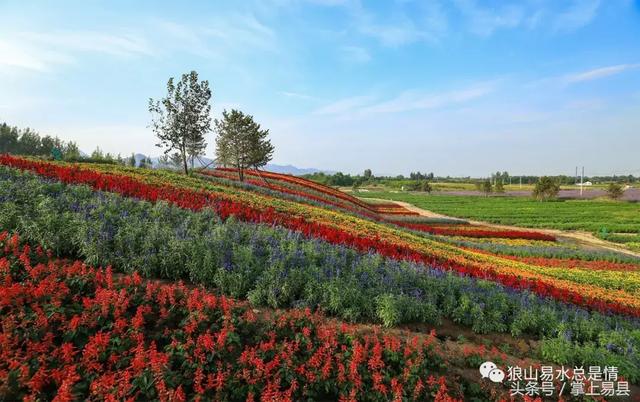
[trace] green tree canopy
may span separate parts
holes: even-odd
[[[215,129],[217,133],[216,144],[216,162],[221,165],[235,167],[238,171],[240,180],[244,181],[244,171],[249,168],[257,169],[266,165],[272,158],[274,148],[268,137],[269,129],[261,129],[260,125],[254,121],[253,117],[235,109],[229,111],[223,111],[221,120],[215,119]]]
[[[151,127],[160,141],[157,146],[163,148],[166,155],[176,152],[180,155],[185,174],[188,174],[188,160],[203,155],[207,145],[204,137],[211,129],[210,104],[211,92],[208,81],[199,81],[197,71],[192,71],[188,74],[183,74],[179,82],[174,83],[174,77],[170,78],[167,84],[167,96],[157,101],[149,99],[149,110],[153,117]]]
[[[559,182],[555,179],[551,177],[546,176],[542,176],[537,182],[532,193],[533,197],[541,201],[547,200],[551,199],[556,198],[560,190],[560,186]]]
[[[617,183],[610,183],[607,188],[606,190],[607,194],[608,197],[612,199],[618,199],[622,197],[624,193],[624,189],[623,189],[622,185],[621,185]]]
[[[493,190],[491,180],[489,179],[487,179],[482,182],[481,189],[485,196],[489,196],[489,195],[492,191]]]

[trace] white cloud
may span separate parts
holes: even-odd
[[[320,101],[321,99],[317,97],[310,95],[296,92],[284,91],[280,91],[279,94],[289,98],[299,99],[311,101]]]
[[[0,66],[7,66],[13,68],[24,69],[33,71],[44,72],[49,71],[52,65],[56,64],[67,63],[71,61],[67,56],[59,53],[37,48],[31,45],[24,43],[20,43],[13,41],[0,40]]]
[[[445,33],[448,26],[447,17],[438,1],[418,2],[419,7],[410,13],[405,11],[395,2],[396,6],[391,14],[376,15],[358,3],[350,5],[349,9],[354,22],[355,30],[361,34],[375,39],[380,42],[383,46],[396,47],[417,42],[437,43]]]
[[[614,75],[619,74],[626,71],[640,68],[640,64],[619,64],[621,65],[616,65],[604,67],[582,72],[568,75],[563,78],[564,84],[570,84],[594,80]]]
[[[130,33],[118,34],[112,34],[90,31],[59,31],[45,34],[38,32],[20,32],[6,36],[5,40],[0,40],[0,65],[26,70],[41,72],[50,72],[56,65],[72,64],[78,61],[78,53],[100,53],[118,57],[148,56],[154,54],[146,40]]]
[[[338,100],[322,107],[314,111],[313,114],[322,115],[339,114],[351,111],[367,104],[368,104],[375,99],[371,96],[355,96]]]
[[[376,102],[373,96],[356,96],[339,100],[317,109],[313,114],[330,115],[348,115],[362,117],[374,115],[405,112],[419,110],[435,109],[464,103],[484,96],[494,91],[495,83],[480,83],[466,88],[437,93],[429,93],[413,90],[406,91],[392,99]]]
[[[351,63],[365,63],[369,62],[372,58],[368,50],[362,47],[354,46],[344,46],[340,48],[344,60]]]
[[[470,25],[469,29],[473,33],[482,36],[489,36],[495,31],[502,28],[513,28],[519,26],[523,20],[525,12],[522,6],[510,5],[505,6],[498,9],[489,9],[479,7],[474,0],[455,0],[455,4],[462,14],[467,18]]]
[[[98,54],[121,58],[166,56],[181,51],[186,51],[204,58],[217,59],[233,58],[229,55],[246,54],[257,50],[273,52],[278,51],[276,33],[251,14],[236,14],[193,26],[153,18],[140,23],[142,27],[128,30],[117,29],[112,31],[62,30],[47,32],[31,31],[15,32],[4,35],[0,42],[0,66],[39,72],[51,72],[56,66],[80,62],[83,54]]]
[[[406,91],[393,99],[362,108],[359,112],[366,115],[382,113],[395,113],[416,110],[420,110],[433,109],[463,103],[486,95],[493,91],[493,84],[480,84],[462,89],[439,93],[426,93],[414,91]]]
[[[19,35],[19,38],[44,47],[49,47],[60,50],[62,52],[74,52],[72,51],[102,53],[121,57],[125,57],[139,55],[152,55],[153,51],[146,39],[142,37],[129,32],[119,33],[110,33],[91,31],[56,31],[47,33],[27,32]]]
[[[570,32],[587,25],[596,18],[601,0],[572,0],[567,7],[565,2],[556,2],[548,0],[539,0],[514,4],[502,3],[498,6],[488,7],[479,5],[477,0],[454,0],[455,6],[466,19],[469,31],[477,35],[486,37],[501,29],[511,29],[519,27],[525,27],[529,29],[546,29],[552,32]]]
[[[600,0],[574,0],[572,6],[567,10],[559,14],[556,18],[554,24],[554,30],[562,32],[573,31],[587,25],[596,17],[598,9],[600,5]]]
[[[237,50],[252,50],[256,49],[273,52],[278,50],[277,41],[277,36],[274,30],[261,22],[257,18],[251,14],[244,15],[233,15],[211,21],[200,33],[205,35],[205,39],[210,43],[213,38],[218,40],[211,44],[219,47],[234,48]]]

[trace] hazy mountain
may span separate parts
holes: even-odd
[[[329,173],[333,173],[332,171],[313,168],[301,168],[291,165],[268,164],[263,168],[265,170],[277,173],[296,175],[301,175],[322,172]],[[213,167],[213,160],[209,158],[203,157],[200,161],[196,160],[194,163],[195,167],[209,166]],[[136,164],[139,164],[141,160],[147,158],[145,154],[135,153]],[[159,167],[159,156],[155,156],[150,158],[154,167]]]

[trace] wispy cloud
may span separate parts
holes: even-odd
[[[554,26],[554,30],[562,32],[573,31],[587,25],[596,17],[598,9],[600,5],[600,0],[574,0],[574,1],[571,7],[565,11],[560,13],[555,19]]]
[[[328,104],[314,111],[313,114],[322,115],[339,114],[347,112],[352,111],[358,108],[371,103],[375,98],[371,96],[356,96],[338,100]]]
[[[408,90],[393,98],[379,101],[374,96],[356,96],[335,101],[316,110],[313,114],[330,115],[337,115],[348,114],[361,117],[383,114],[407,112],[412,111],[434,109],[461,104],[483,97],[494,91],[495,82],[476,84],[465,88],[442,92],[432,93],[414,90]]]
[[[501,29],[511,29],[521,27],[532,29],[542,28],[554,32],[572,32],[587,25],[594,20],[597,16],[601,0],[572,0],[567,7],[566,3],[543,0],[513,4],[503,4],[493,7],[482,6],[477,0],[454,0],[453,2],[456,8],[465,18],[470,32],[477,35],[486,37]]]
[[[346,62],[353,63],[366,63],[370,61],[372,57],[368,50],[362,47],[356,46],[344,46],[339,49],[343,58]]]
[[[278,51],[275,31],[260,21],[252,14],[235,14],[218,19],[208,24],[208,27],[202,30],[203,33],[211,38],[216,38],[220,41],[217,45],[224,45],[250,49],[258,49],[266,51]]]
[[[417,110],[433,109],[464,103],[484,96],[494,91],[494,84],[478,84],[467,88],[438,93],[426,93],[415,91],[407,91],[392,99],[365,107],[359,110],[359,114],[395,113]]]
[[[0,65],[40,72],[49,72],[57,65],[77,63],[79,53],[96,53],[119,57],[148,56],[154,54],[148,42],[142,37],[129,33],[115,33],[111,34],[93,31],[59,31],[45,34],[38,32],[21,32],[10,35],[5,39],[0,41]]]
[[[0,39],[0,66],[42,72],[50,71],[51,66],[57,64],[70,63],[71,59],[63,54],[38,48],[32,45],[15,41],[8,41]]]
[[[185,51],[203,58],[220,59],[231,58],[235,55],[259,51],[278,52],[276,33],[251,14],[236,14],[210,21],[206,24],[187,25],[168,20],[153,18],[141,22],[140,27],[99,31],[73,30],[61,30],[49,32],[29,31],[11,33],[0,39],[0,65],[26,70],[41,72],[49,72],[59,65],[79,63],[87,53],[122,58],[145,57],[161,57]]]
[[[19,35],[19,39],[23,39],[30,42],[47,47],[58,49],[63,52],[67,51],[72,52],[91,52],[102,53],[121,57],[125,57],[137,55],[152,55],[153,51],[148,41],[142,36],[129,32],[122,32],[110,33],[94,31],[60,31],[47,33],[29,32]]]
[[[469,24],[469,28],[472,33],[482,36],[489,36],[495,31],[502,28],[513,28],[519,26],[524,19],[525,11],[523,7],[518,5],[508,5],[498,8],[485,8],[478,6],[475,0],[455,0],[454,3],[459,10],[467,19]]]
[[[310,95],[296,92],[284,91],[280,91],[279,94],[289,98],[299,99],[303,100],[312,101],[321,101],[321,99],[317,97]]]
[[[447,16],[438,1],[416,3],[420,6],[411,12],[404,10],[401,2],[394,3],[394,11],[388,15],[376,15],[370,10],[365,8],[359,3],[348,3],[348,8],[354,21],[355,30],[360,34],[375,39],[384,46],[397,47],[417,42],[423,42],[438,43],[448,28]]]
[[[640,68],[640,63],[636,64],[623,64],[604,67],[567,75],[568,76],[563,77],[563,82],[566,84],[571,84],[594,80],[618,74],[626,71]]]

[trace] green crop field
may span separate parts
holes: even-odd
[[[361,197],[385,199],[407,202],[424,209],[451,216],[516,226],[569,230],[583,230],[593,232],[605,231],[610,232],[640,233],[640,203],[593,200],[570,200],[541,202],[525,197],[500,197],[466,196],[435,194],[427,195],[422,193],[369,192],[357,194]]]

